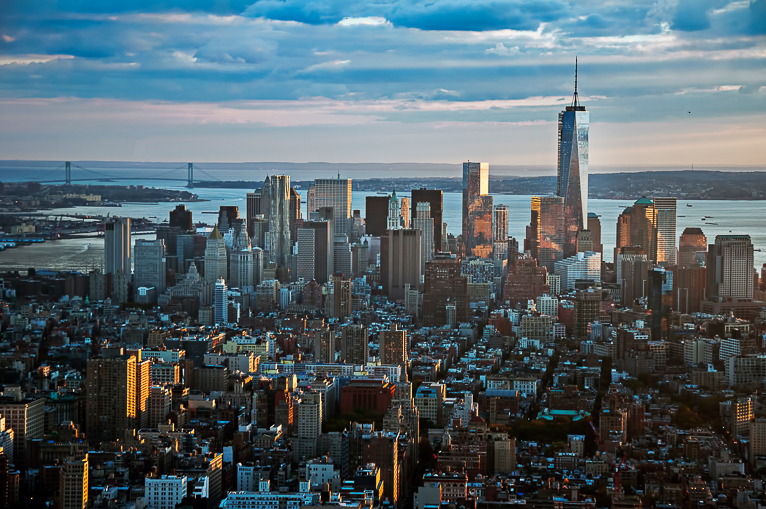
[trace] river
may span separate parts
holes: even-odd
[[[766,261],[766,201],[694,201],[678,200],[677,230],[679,237],[685,227],[701,227],[711,244],[719,234],[750,234],[755,250],[755,266],[760,268]],[[87,271],[103,265],[103,239],[94,237],[46,242],[42,244],[14,248],[0,252],[0,270],[24,270],[28,268]],[[200,198],[208,201],[184,203],[193,213],[194,221],[213,224],[216,220],[218,208],[222,205],[234,205],[240,207],[240,215],[244,216],[247,190],[199,188],[194,190]],[[142,204],[127,204],[120,208],[86,206],[67,209],[56,209],[56,212],[104,215],[108,214],[138,218],[145,217],[157,221],[165,219],[177,203]],[[589,210],[600,216],[605,260],[612,261],[617,217],[632,202],[625,200],[610,200],[590,199]],[[509,205],[509,234],[523,242],[526,227],[530,218],[530,196],[514,195],[493,195],[495,204]],[[444,193],[444,220],[448,225],[448,233],[460,235],[462,210],[461,193]],[[356,191],[352,192],[352,207],[361,211],[364,217],[365,197],[376,193]],[[177,182],[152,182],[157,188],[182,189]],[[153,236],[141,235],[133,238],[150,238]],[[304,202],[302,211],[305,217],[306,206]],[[713,216],[703,222],[703,216]],[[305,202],[305,189],[301,191]],[[408,195],[397,192],[400,197]],[[717,225],[706,225],[707,221]]]

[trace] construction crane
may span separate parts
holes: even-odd
[[[596,440],[603,449],[608,459],[610,467],[613,473],[613,478],[615,493],[619,494],[621,492],[620,471],[623,467],[627,458],[627,454],[624,454],[619,464],[616,465],[611,455],[607,450],[598,430],[596,428],[591,419],[588,422],[596,437]]]

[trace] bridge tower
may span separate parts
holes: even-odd
[[[65,184],[70,185],[71,183],[71,162],[67,161],[65,163]]]
[[[189,162],[191,163],[188,163],[187,172],[187,188],[194,188],[193,167],[193,163]]]

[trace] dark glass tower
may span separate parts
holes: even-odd
[[[572,104],[566,107],[565,111],[560,112],[558,120],[558,172],[557,195],[564,198],[565,204],[565,232],[564,257],[573,256],[576,252],[576,242],[577,232],[586,228],[588,197],[588,150],[589,112],[579,103],[577,85],[577,65],[576,63],[575,86]]]

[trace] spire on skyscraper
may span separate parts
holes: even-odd
[[[574,87],[574,92],[573,97],[572,106],[576,107],[579,106],[578,95],[578,57],[576,56],[575,76]]]

